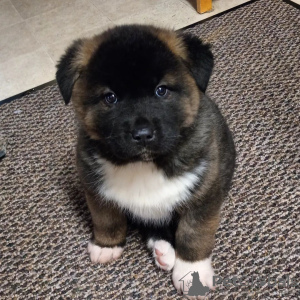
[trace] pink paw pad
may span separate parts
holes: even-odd
[[[175,261],[175,251],[171,244],[168,242],[164,240],[158,240],[154,242],[153,249],[153,255],[155,259],[156,265],[162,269],[168,271],[172,269],[174,265]]]

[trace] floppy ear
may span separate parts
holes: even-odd
[[[214,63],[213,59],[213,55],[210,49],[210,45],[204,43],[198,38],[192,35],[188,34],[182,34],[182,38],[184,43],[187,50],[188,57],[186,61],[188,67],[192,73],[200,90],[203,92],[205,92],[211,75]]]
[[[68,104],[70,101],[74,84],[79,77],[82,67],[81,63],[80,58],[82,52],[83,40],[77,40],[67,49],[65,53],[61,58],[57,65],[56,80],[58,84],[61,93],[66,104]]]

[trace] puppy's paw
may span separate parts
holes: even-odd
[[[155,241],[151,239],[148,242],[148,247],[153,251],[153,255],[155,259],[155,262],[157,266],[164,270],[169,271],[173,268],[175,261],[175,251],[171,244],[168,242],[164,240],[157,240]]]
[[[209,258],[199,261],[193,262],[189,262],[176,258],[172,276],[174,287],[188,299],[204,299],[205,295],[210,289],[214,290],[213,281],[214,271],[211,265],[211,259]]]
[[[90,254],[90,258],[93,264],[94,263],[107,263],[113,260],[114,260],[118,259],[121,255],[123,251],[123,247],[117,247],[117,246],[112,248],[108,247],[100,247],[96,245],[89,241],[88,246],[88,253]]]

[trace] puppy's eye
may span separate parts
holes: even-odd
[[[110,92],[108,93],[107,93],[104,95],[106,103],[110,104],[114,104],[117,103],[118,100],[116,95],[114,93]]]
[[[167,87],[165,86],[161,86],[157,87],[157,88],[155,92],[158,97],[162,97],[166,96],[166,95],[168,91]]]

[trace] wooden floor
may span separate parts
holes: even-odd
[[[197,11],[200,13],[205,13],[211,10],[212,10],[212,0],[197,0]]]

